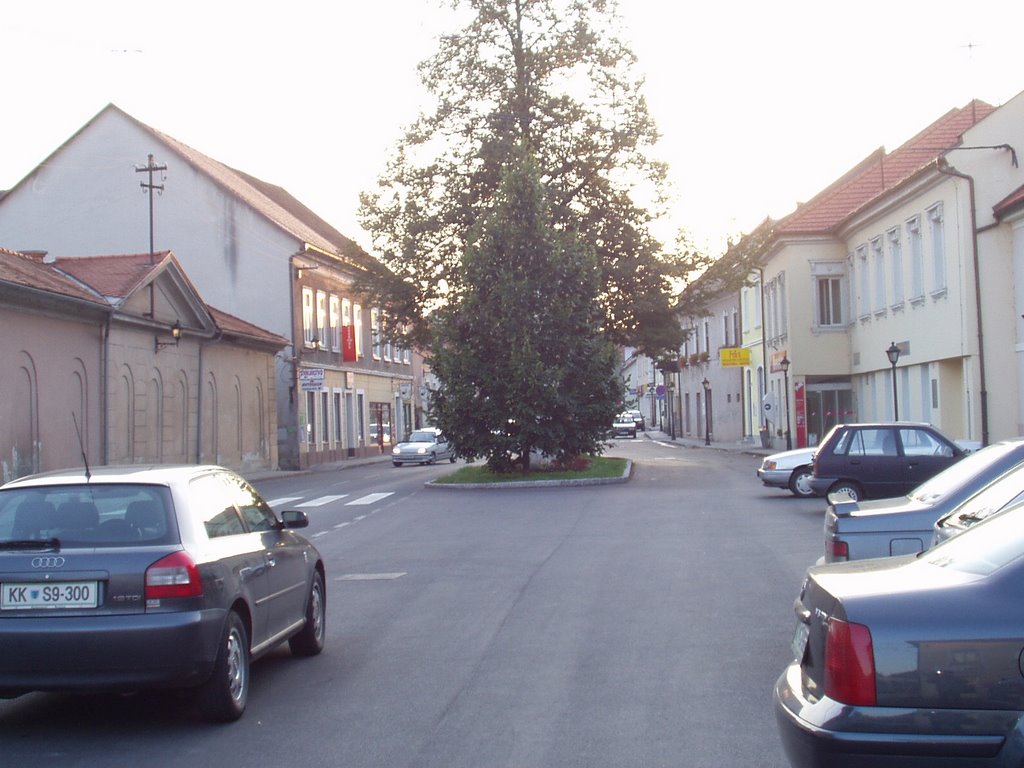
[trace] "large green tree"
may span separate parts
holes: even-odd
[[[600,267],[601,329],[610,340],[654,355],[679,346],[681,339],[673,295],[689,270],[689,253],[668,253],[650,232],[652,220],[663,213],[666,196],[665,166],[652,158],[658,134],[642,93],[643,80],[634,73],[636,57],[615,33],[618,22],[614,0],[452,0],[451,5],[470,20],[462,30],[441,37],[436,55],[420,65],[421,80],[433,97],[433,106],[411,124],[374,190],[362,196],[361,219],[385,268],[369,273],[359,287],[422,347],[430,347],[430,312],[441,304],[461,302],[465,287],[463,256],[468,232],[492,200],[517,146],[526,145],[537,160],[556,226],[573,231],[596,254]]]
[[[570,233],[556,228],[546,201],[536,165],[525,151],[508,171],[490,209],[472,229],[464,259],[463,293],[459,305],[447,304],[435,312],[432,369],[441,384],[433,399],[433,414],[459,454],[469,458],[485,457],[493,471],[529,470],[532,451],[566,462],[579,455],[599,452],[622,395],[613,347],[600,330],[601,310],[597,301],[601,275],[593,251]]]

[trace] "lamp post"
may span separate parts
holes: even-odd
[[[779,364],[784,374],[784,388],[783,395],[785,403],[786,431],[786,444],[787,450],[792,450],[792,443],[790,425],[790,413],[788,401],[789,399],[789,387],[788,372],[791,362],[785,354]]]
[[[669,424],[671,438],[674,442],[676,434],[675,429],[674,406],[674,383],[667,372],[665,373],[666,385],[666,395],[665,406],[666,414]]]
[[[894,421],[899,421],[898,403],[896,366],[901,353],[901,348],[892,342],[890,346],[885,352],[891,365],[892,375],[893,402],[894,410]]]
[[[704,399],[705,421],[705,445],[709,447],[711,443],[710,440],[711,425],[710,414],[710,397],[711,385],[707,378],[703,378],[702,384],[705,395]]]

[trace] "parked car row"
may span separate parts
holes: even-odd
[[[842,425],[828,435],[814,455],[815,491],[827,493],[824,557],[808,570],[794,606],[796,621],[791,658],[774,688],[774,709],[783,746],[792,766],[1024,766],[1024,617],[1014,607],[1024,579],[1024,439],[1004,441],[970,453],[928,426],[902,424]],[[880,498],[895,480],[878,476],[901,464],[905,476],[942,462],[924,462],[923,457],[944,459],[947,466],[901,496]]]

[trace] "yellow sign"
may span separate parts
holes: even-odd
[[[722,367],[739,366],[745,366],[750,365],[750,350],[746,348],[720,348],[720,363]]]

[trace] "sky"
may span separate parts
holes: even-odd
[[[425,102],[416,67],[436,50],[437,36],[456,27],[441,0],[380,0],[370,3],[293,0],[284,4],[215,0],[154,3],[135,0],[39,0],[4,4],[0,34],[5,69],[0,92],[0,189],[10,189],[109,103],[219,161],[281,187],[369,251],[373,246],[358,222],[359,193],[373,188],[391,151]],[[698,247],[716,256],[727,239],[749,231],[767,216],[782,217],[882,146],[891,151],[945,113],[977,97],[998,107],[1024,90],[1024,74],[1018,53],[1024,28],[1024,4],[997,0],[861,0],[857,3],[795,0],[618,0],[624,37],[638,57],[649,106],[663,137],[654,154],[668,164],[673,196],[670,218],[655,232],[666,241],[683,228]],[[172,159],[165,184],[175,183]]]

